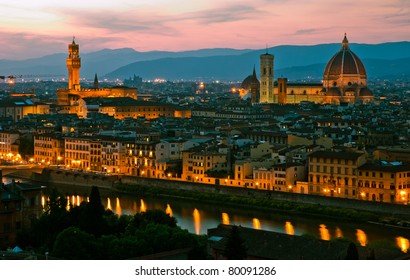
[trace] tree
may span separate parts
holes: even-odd
[[[243,240],[240,235],[240,228],[237,226],[232,226],[228,236],[227,239],[225,246],[225,255],[227,259],[232,260],[242,260],[246,258],[247,254],[247,250]]]
[[[346,260],[358,260],[359,258],[359,257],[356,245],[352,242],[348,245],[346,256]]]
[[[104,211],[104,207],[101,202],[101,199],[98,187],[93,186],[90,194],[89,203],[86,203],[79,215],[79,225],[80,229],[92,234],[96,236],[100,236],[103,232],[105,227],[105,221],[103,217]]]
[[[21,136],[19,140],[19,153],[23,159],[27,159],[33,155],[34,155],[34,138],[33,134],[25,134]]]
[[[95,252],[97,252],[98,243],[93,235],[85,232],[76,227],[69,227],[58,234],[51,255],[58,258],[72,260],[91,259],[95,259]]]

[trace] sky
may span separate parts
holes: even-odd
[[[90,52],[102,49],[132,48],[138,51],[177,51],[210,48],[258,49],[282,45],[310,45],[341,42],[346,31],[350,42],[371,44],[385,42],[410,41],[410,0],[216,0],[89,0],[25,0],[11,1],[0,0],[0,59],[21,59],[32,58],[55,53],[65,53],[74,35],[80,47],[80,52]]]

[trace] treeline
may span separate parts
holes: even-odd
[[[83,259],[125,259],[136,258],[147,255],[180,249],[186,249],[189,259],[206,259],[206,237],[192,234],[178,227],[176,219],[161,211],[156,210],[138,213],[133,216],[129,215],[118,216],[110,210],[105,210],[101,202],[100,194],[97,187],[92,187],[89,202],[84,202],[77,206],[67,207],[67,199],[54,188],[50,193],[42,217],[33,221],[31,229],[24,230],[18,237],[18,244],[27,251],[31,250],[39,254],[49,254],[50,258],[78,260]]]

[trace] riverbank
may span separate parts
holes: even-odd
[[[286,202],[264,198],[246,197],[231,195],[184,190],[177,190],[170,188],[137,185],[119,184],[112,188],[100,188],[100,192],[102,196],[115,196],[119,194],[133,195],[139,197],[151,197],[172,198],[189,201],[197,201],[211,205],[219,206],[222,205],[242,209],[265,212],[273,211],[276,213],[315,217],[336,218],[339,220],[369,222],[377,223],[381,225],[384,220],[393,218],[390,216],[380,216],[380,214],[376,213],[319,205]],[[89,195],[92,186],[82,186],[66,184],[52,184],[49,188],[55,188],[64,194],[77,194],[85,196]]]
[[[328,217],[365,222],[370,221],[382,223],[387,220],[401,222],[410,221],[410,206],[367,201],[357,200],[293,193],[275,192],[235,187],[230,187],[172,180],[167,180],[129,176],[109,176],[58,169],[44,169],[42,173],[33,173],[33,179],[46,185],[68,185],[71,190],[76,189],[81,190],[86,187],[96,186],[107,192],[114,191],[143,196],[150,196],[177,197],[182,199],[203,201],[215,205],[226,205],[263,211],[275,211],[295,214]]]

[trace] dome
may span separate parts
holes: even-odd
[[[366,87],[365,88],[361,88],[359,94],[359,96],[364,97],[364,96],[368,96],[372,97],[373,96],[373,92],[372,94],[371,90]]]
[[[243,81],[241,85],[241,88],[244,89],[250,89],[256,87],[258,90],[260,86],[260,83],[256,76],[255,68],[254,67],[253,74],[246,77]]]
[[[364,66],[362,62],[356,54],[351,51],[345,34],[344,40],[342,42],[342,48],[330,59],[325,68],[324,75],[324,79],[326,80],[332,79],[331,77],[339,76],[344,75],[355,75],[366,76],[366,71]]]
[[[327,91],[325,95],[328,96],[341,96],[341,92],[339,88],[335,87],[330,88],[328,91]]]

